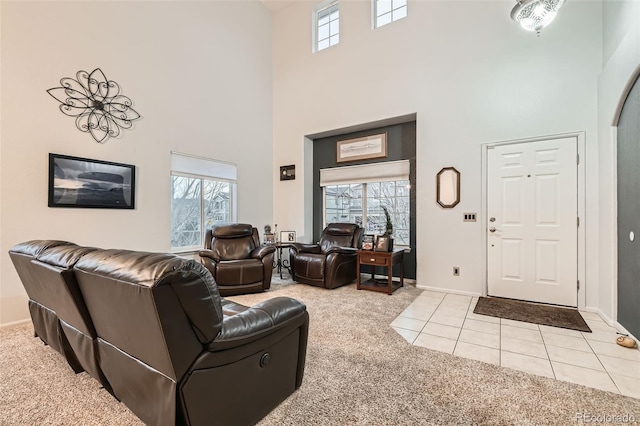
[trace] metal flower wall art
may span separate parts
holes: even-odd
[[[132,127],[132,122],[140,118],[139,114],[131,107],[132,103],[131,99],[121,94],[121,88],[114,80],[108,80],[99,67],[90,73],[81,70],[76,73],[76,79],[65,77],[60,80],[61,87],[54,87],[46,91],[60,103],[59,109],[66,115],[76,118],[76,127],[83,132],[90,133],[96,142],[103,143],[110,137],[117,137],[120,133],[120,129],[128,129]]]

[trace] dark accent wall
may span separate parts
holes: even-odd
[[[618,243],[618,322],[636,337],[640,337],[640,183],[640,80],[636,80],[623,106],[618,124],[617,157],[617,176],[618,221],[617,225]],[[635,241],[630,241],[629,235],[632,230],[635,234]]]
[[[320,176],[320,169],[390,161],[405,160],[410,160],[410,237],[411,253],[405,253],[404,260],[404,276],[415,280],[416,274],[416,246],[415,242],[416,224],[416,121],[404,123],[333,136],[313,140],[313,235],[314,242],[319,240],[323,228],[322,205],[323,207],[322,192],[319,182]],[[357,161],[337,164],[336,159],[336,141],[387,132],[387,158],[371,160]],[[399,271],[394,268],[394,275],[398,275]]]

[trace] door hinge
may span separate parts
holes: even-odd
[[[577,156],[577,164],[579,164],[580,158],[578,153]]]
[[[580,220],[578,216],[577,218],[577,227],[581,226],[580,225]]]
[[[580,282],[581,281],[577,280],[577,290],[581,289],[580,288]]]

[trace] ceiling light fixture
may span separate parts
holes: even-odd
[[[564,4],[565,0],[517,0],[517,5],[511,10],[511,18],[522,26],[522,28],[528,31],[534,31],[539,35],[541,30],[552,22],[561,6]]]

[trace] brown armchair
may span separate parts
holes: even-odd
[[[313,244],[293,243],[290,248],[290,262],[293,279],[298,282],[331,289],[353,282],[356,277],[357,266],[356,261],[356,250],[361,247],[362,237],[362,228],[352,223],[330,223],[322,232],[319,244]]]
[[[241,294],[261,292],[270,288],[273,266],[275,247],[271,246],[261,247],[257,229],[248,224],[231,224],[218,226],[207,231],[205,239],[205,249],[199,252],[201,263],[212,273],[220,292],[221,297]]]

